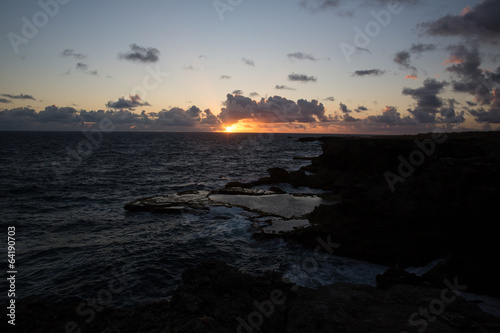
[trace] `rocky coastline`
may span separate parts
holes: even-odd
[[[339,245],[335,247],[336,254],[386,265],[392,268],[377,277],[377,287],[344,283],[331,284],[315,290],[291,284],[276,273],[259,276],[246,275],[223,262],[212,260],[184,271],[181,284],[171,299],[130,309],[103,308],[90,322],[74,314],[81,299],[63,300],[54,303],[38,299],[26,299],[19,302],[18,311],[21,325],[15,329],[20,332],[336,332],[500,332],[500,318],[481,311],[476,302],[467,301],[461,296],[464,291],[500,298],[499,274],[500,228],[496,219],[495,209],[500,201],[500,132],[482,132],[478,133],[431,133],[414,136],[344,137],[303,138],[304,141],[320,140],[324,153],[318,157],[306,157],[312,164],[292,172],[278,168],[269,169],[269,176],[249,183],[230,183],[223,189],[209,193],[182,193],[163,197],[140,199],[124,206],[126,210],[177,213],[190,209],[205,209],[207,205],[228,203],[210,202],[210,195],[246,196],[285,195],[279,184],[322,189],[338,200],[333,204],[321,204],[312,211],[292,218],[308,220],[308,226],[289,229],[285,232],[255,232],[254,237],[280,237],[312,248],[316,247],[318,237]],[[444,260],[420,277],[403,270],[409,266],[421,266],[440,258]]]

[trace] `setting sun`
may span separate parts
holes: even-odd
[[[235,125],[231,125],[233,126],[229,126],[225,128],[225,131],[229,133],[234,132],[236,127]]]

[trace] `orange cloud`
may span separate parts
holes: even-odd
[[[460,58],[455,55],[452,55],[450,59],[446,59],[443,63],[443,65],[446,65],[451,63],[456,64],[460,64],[465,62],[465,60]]]
[[[416,75],[406,75],[405,79],[416,79],[419,77]]]
[[[464,16],[472,10],[470,6],[466,6],[468,7],[463,8],[459,15],[459,16],[463,17]]]

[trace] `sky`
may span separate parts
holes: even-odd
[[[24,0],[2,2],[0,15],[0,130],[49,130],[80,131],[112,123],[114,129],[122,131],[205,131],[382,134],[420,133],[441,129],[448,131],[495,130],[500,129],[500,0],[188,0],[148,0],[144,1],[110,0]]]

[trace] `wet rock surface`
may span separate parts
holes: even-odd
[[[269,190],[251,189],[247,187],[225,187],[225,188],[213,191],[191,191],[146,198],[136,200],[125,205],[125,209],[132,212],[146,211],[160,213],[182,213],[194,210],[207,209],[211,206],[239,207],[257,213],[262,217],[270,217],[263,223],[254,224],[254,232],[268,234],[287,234],[299,229],[310,227],[310,222],[304,217],[313,211],[317,206],[338,203],[331,199],[324,199],[318,195],[296,194],[287,194],[278,188],[273,187]]]
[[[272,273],[262,276],[247,275],[220,261],[212,260],[184,271],[181,284],[170,301],[163,301],[130,309],[116,309],[100,306],[93,317],[76,312],[82,300],[69,300],[51,303],[36,299],[18,300],[16,332],[63,332],[67,331],[82,332],[212,332],[291,332],[415,332],[422,329],[428,332],[500,332],[500,319],[482,312],[475,304],[460,297],[460,284],[454,293],[454,280],[448,287],[445,283],[438,288],[432,288],[397,284],[384,291],[370,286],[340,283],[324,286],[316,290],[300,287],[284,282],[279,274]],[[6,321],[2,321],[0,329],[6,331]]]

